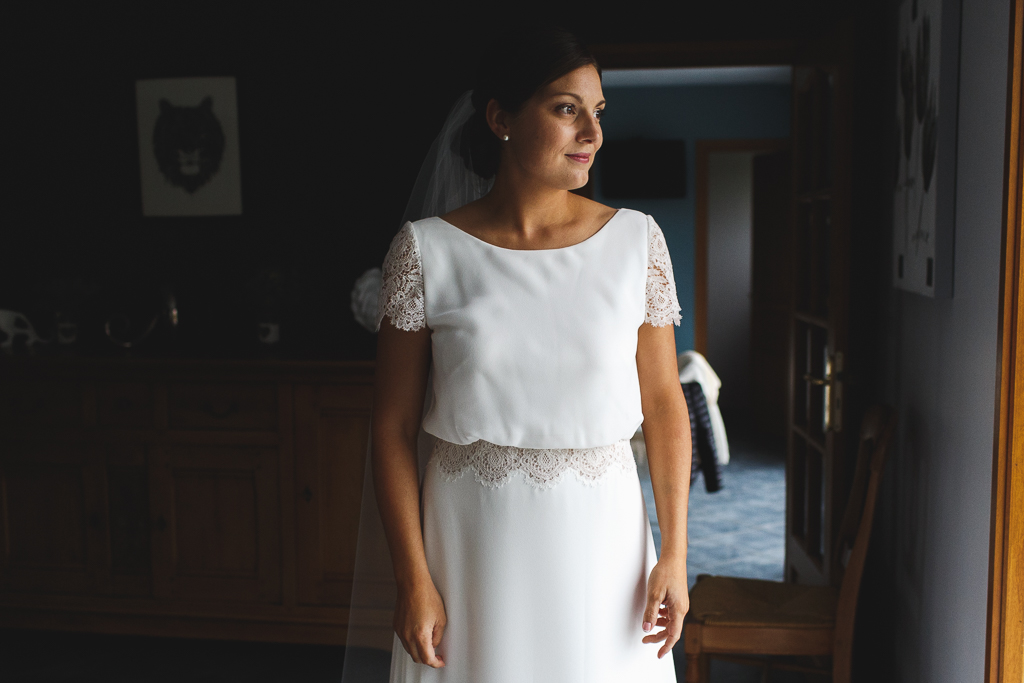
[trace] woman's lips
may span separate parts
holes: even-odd
[[[590,153],[582,153],[580,154],[567,154],[566,156],[576,161],[581,163],[585,163],[589,162],[590,158]]]

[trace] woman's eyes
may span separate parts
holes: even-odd
[[[559,105],[558,109],[559,111],[568,115],[576,115],[576,105],[569,103],[565,104]],[[595,118],[599,120],[602,118],[603,113],[603,109],[597,109],[594,113]]]

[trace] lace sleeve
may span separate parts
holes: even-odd
[[[378,303],[377,320],[377,330],[386,315],[396,328],[407,331],[416,331],[425,326],[424,294],[421,255],[411,223],[407,222],[393,239],[383,264],[382,287]]]
[[[677,296],[671,261],[662,230],[650,216],[648,216],[648,266],[646,288],[646,312],[645,321],[656,327],[672,324],[679,325],[681,320],[680,309]]]

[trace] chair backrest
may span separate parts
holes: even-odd
[[[858,596],[869,543],[880,482],[896,420],[895,412],[891,408],[874,404],[866,412],[861,426],[855,473],[847,505],[833,551],[833,567],[843,568],[837,608],[835,649],[833,657],[833,683],[849,680],[852,651],[853,632]]]

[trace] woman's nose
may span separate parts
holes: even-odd
[[[580,142],[586,142],[590,143],[599,142],[601,135],[601,130],[600,125],[595,119],[586,119],[577,134],[577,140]]]

